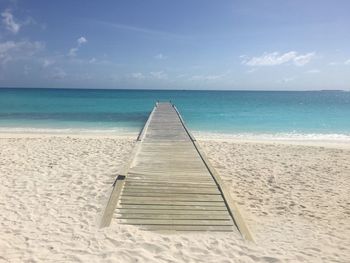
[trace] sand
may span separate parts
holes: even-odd
[[[237,233],[158,233],[141,231],[136,227],[113,224],[108,228],[98,229],[99,220],[115,176],[126,160],[134,144],[134,136],[98,136],[30,134],[15,135],[1,134],[0,142],[0,262],[323,262],[349,262],[350,252],[350,146],[343,143],[342,147],[298,144],[201,139],[200,144],[207,153],[211,162],[221,175],[241,209],[255,237],[256,243],[245,242]]]

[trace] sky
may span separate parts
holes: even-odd
[[[112,0],[101,1],[73,0],[48,1],[44,0],[0,0],[0,87],[143,89],[203,89],[226,90],[293,90],[350,89],[350,0],[244,0],[238,1],[230,0],[126,0],[122,1]]]

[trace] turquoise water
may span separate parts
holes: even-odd
[[[119,131],[117,130],[138,131],[142,127],[156,100],[165,101],[171,100],[177,106],[190,129],[194,131],[236,134],[275,134],[279,133],[300,134],[337,134],[350,135],[350,92],[315,91],[311,92],[247,91],[170,91],[148,90],[87,90],[65,89],[0,89],[0,130],[53,129],[71,129],[102,130]]]

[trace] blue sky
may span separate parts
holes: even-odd
[[[193,0],[175,1],[165,0],[85,1],[81,0],[69,1],[24,0],[12,1],[0,0],[0,87],[100,88],[201,89],[305,90],[324,89],[350,89],[350,1],[345,0],[271,1],[253,0],[231,1]]]

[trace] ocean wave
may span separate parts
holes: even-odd
[[[34,134],[38,133],[49,134],[108,134],[112,135],[127,134],[133,135],[138,133],[138,131],[131,129],[121,127],[105,128],[96,129],[90,128],[44,128],[24,127],[0,127],[0,133],[25,133]]]
[[[319,133],[229,133],[214,133],[208,132],[196,131],[192,133],[196,136],[196,138],[210,139],[229,140],[246,140],[269,141],[337,141],[346,142],[350,143],[350,134],[334,133],[323,134]]]
[[[350,134],[340,133],[329,133],[325,134],[317,133],[297,133],[293,132],[289,133],[224,133],[201,131],[192,131],[196,138],[201,139],[226,140],[243,140],[266,141],[320,141],[341,142],[350,143]],[[23,127],[0,127],[0,133],[21,134],[87,134],[85,135],[93,134],[116,135],[129,135],[133,136],[139,133],[138,129],[126,127],[108,127],[96,129],[94,128],[78,128],[80,127],[69,128]]]

